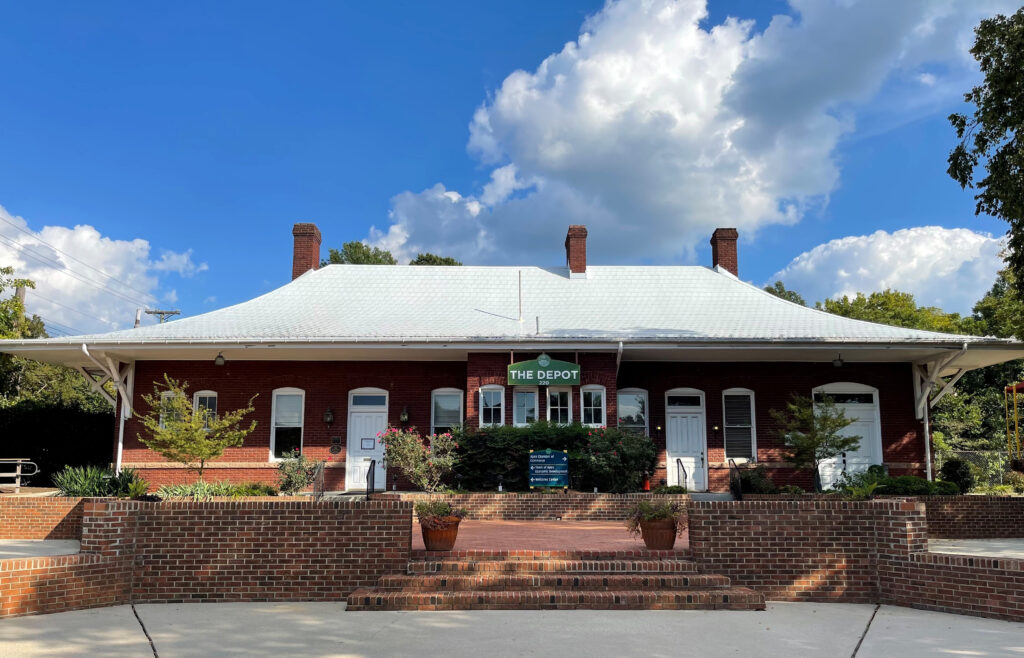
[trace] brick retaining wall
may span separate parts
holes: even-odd
[[[631,507],[641,500],[667,500],[684,504],[691,498],[687,494],[654,495],[647,493],[621,494],[571,492],[546,494],[513,492],[505,493],[434,494],[398,492],[386,494],[404,501],[445,500],[455,507],[467,508],[467,520],[549,520],[556,519],[578,521],[624,521]]]
[[[79,539],[81,534],[82,514],[82,498],[46,498],[15,496],[2,496],[0,500],[0,539]]]
[[[133,602],[164,601],[342,600],[355,588],[373,585],[382,574],[403,572],[411,550],[411,503],[396,500],[354,501],[264,500],[154,503],[97,499],[25,499],[43,503],[64,500],[67,506],[73,501],[81,513],[81,553],[74,555],[0,561],[0,617],[61,611]]]
[[[1024,497],[969,496],[932,496],[920,498],[927,505],[927,517],[930,536],[937,538],[966,539],[971,538],[1024,538]]]

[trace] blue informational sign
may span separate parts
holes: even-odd
[[[548,449],[535,451],[531,450],[529,457],[529,480],[530,488],[541,487],[568,487],[568,459],[567,452]]]

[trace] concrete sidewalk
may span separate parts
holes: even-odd
[[[873,605],[773,603],[766,612],[695,611],[574,611],[344,612],[344,604],[314,603],[141,604],[136,608],[160,658],[188,656],[479,656],[682,656],[829,656],[835,658],[857,655],[861,657],[958,655],[981,656],[1024,656],[1024,624],[882,606],[872,621]],[[154,652],[129,605],[111,608],[0,620],[0,656],[154,656]]]

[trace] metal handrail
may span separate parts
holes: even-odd
[[[688,475],[684,465],[681,460],[681,458],[676,458],[677,476],[677,482],[681,484],[687,491],[689,490],[688,483]]]
[[[24,458],[8,458],[6,459],[0,459],[0,464],[14,464],[14,471],[11,473],[0,473],[0,478],[6,478],[14,481],[14,493],[18,494],[22,485],[21,478],[37,475],[41,472],[36,463]],[[26,466],[31,466],[35,469],[31,473],[27,473],[22,469]]]
[[[729,471],[729,486],[735,500],[739,501],[743,500],[742,481],[738,467],[734,459],[728,459]]]
[[[313,478],[313,497],[314,501],[318,501],[322,500],[324,496],[325,480],[325,462],[321,461],[317,465],[314,471]]]
[[[376,458],[370,460],[369,470],[366,479],[367,484],[366,491],[366,500],[369,500],[371,495],[375,490],[375,482]]]

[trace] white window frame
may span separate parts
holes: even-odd
[[[572,391],[571,387],[561,386],[548,386],[545,391],[546,395],[546,420],[549,422],[553,422],[551,416],[550,393],[555,392],[562,392],[567,393],[568,413],[568,419],[565,424],[570,424],[573,422],[572,401]]]
[[[160,393],[160,403],[159,426],[161,429],[165,429],[165,417],[163,411],[163,407],[164,401],[175,396],[174,392],[169,390],[165,390]]]
[[[488,427],[503,426],[505,423],[505,390],[504,386],[491,384],[492,385],[485,385],[480,387],[479,392],[478,419],[480,427]],[[499,393],[500,399],[500,422],[494,422],[486,423],[483,421],[484,401],[484,392],[495,392]]]
[[[521,423],[516,422],[515,416],[516,406],[516,401],[515,397],[517,393],[533,393],[535,401],[535,421],[539,419],[539,391],[538,387],[522,386],[515,386],[513,389],[513,407],[512,411],[513,425],[519,427],[525,427],[529,425],[529,421]]]
[[[580,397],[581,421],[585,426],[594,427],[607,427],[607,411],[608,403],[606,387],[601,385],[589,384],[580,387]],[[601,409],[602,415],[602,422],[598,423],[586,423],[585,420],[586,417],[584,407],[584,394],[588,392],[601,392],[602,396],[602,405]]]
[[[753,390],[747,388],[737,387],[722,390],[721,402],[722,404],[722,430],[723,452],[726,461],[732,459],[739,463],[757,463],[757,436],[755,394]],[[751,430],[751,457],[731,457],[728,453],[726,436],[727,426],[726,422],[725,399],[726,395],[747,395],[749,400],[750,408]]]
[[[271,395],[272,405],[270,427],[269,457],[271,462],[282,461],[282,458],[275,457],[276,439],[276,433],[277,399],[278,395],[301,395],[301,417],[299,426],[300,430],[300,440],[299,451],[302,455],[304,444],[305,404],[305,392],[303,389],[291,387],[281,387],[273,390]]]
[[[644,435],[649,437],[650,409],[649,395],[647,389],[637,388],[617,389],[617,411],[616,426],[621,428],[624,427],[637,427],[635,426],[623,426],[620,422],[621,418],[618,413],[619,403],[618,396],[625,394],[628,395],[642,395],[644,399],[645,414],[644,421]]]
[[[214,412],[215,417],[219,412],[219,397],[216,391],[208,390],[201,390],[194,393],[193,398],[193,413],[198,415],[199,403],[199,398],[206,398],[213,397],[216,401],[217,408]]]
[[[435,411],[435,397],[438,395],[458,395],[459,399],[459,420],[458,427],[464,423],[464,413],[465,409],[464,396],[464,390],[453,388],[440,388],[434,389],[431,393],[431,434],[436,434],[434,413]]]

